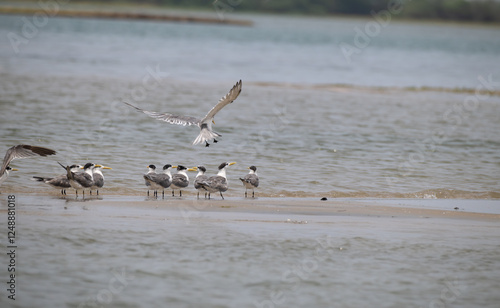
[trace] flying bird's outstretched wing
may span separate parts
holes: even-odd
[[[27,158],[39,156],[45,156],[52,155],[56,154],[56,151],[47,148],[35,146],[27,145],[17,145],[8,149],[4,157],[3,163],[0,172],[0,177],[4,173],[7,167],[12,160],[17,159]]]
[[[212,141],[217,142],[216,138],[221,136],[220,134],[212,130],[212,122],[215,115],[223,108],[234,101],[240,93],[242,88],[242,82],[240,79],[227,94],[219,100],[219,101],[207,114],[203,119],[190,116],[176,115],[168,113],[162,113],[144,110],[128,103],[123,103],[153,118],[173,124],[186,126],[187,125],[195,125],[200,128],[200,132],[197,138],[193,141],[193,145],[205,143],[208,148],[209,144],[208,141]]]
[[[227,94],[219,100],[219,101],[208,113],[201,121],[201,123],[206,122],[210,122],[219,111],[227,105],[231,103],[237,98],[241,91],[242,87],[242,82],[240,79]]]
[[[151,111],[144,110],[137,107],[126,102],[122,102],[134,108],[139,111],[140,111],[149,116],[158,120],[164,121],[173,124],[186,126],[187,125],[199,125],[200,121],[200,119],[195,117],[188,116],[176,115],[168,113],[163,113]]]

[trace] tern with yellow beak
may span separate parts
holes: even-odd
[[[102,172],[101,169],[112,169],[111,167],[103,166],[98,164],[96,165],[95,165],[92,171],[93,180],[93,184],[90,189],[90,194],[92,194],[92,189],[96,189],[96,194],[99,195],[99,188],[102,188],[104,184],[104,177]]]
[[[192,142],[193,146],[204,142],[207,148],[209,145],[209,141],[217,142],[216,138],[221,136],[220,134],[212,130],[212,123],[215,124],[214,119],[215,115],[223,108],[234,101],[240,93],[242,88],[242,82],[240,79],[225,96],[221,98],[217,104],[208,112],[204,118],[199,118],[190,116],[176,115],[169,113],[163,113],[144,110],[125,102],[124,103],[149,116],[158,120],[165,121],[172,124],[187,126],[195,125],[200,128],[200,133],[196,139]]]
[[[172,190],[172,196],[174,196],[174,190],[178,189],[179,191],[179,196],[182,197],[182,189],[188,187],[189,183],[189,178],[187,174],[187,171],[195,171],[198,169],[194,168],[187,168],[181,165],[177,165],[179,166],[174,166],[171,168],[177,168],[177,173],[172,176],[172,181],[170,187]]]
[[[208,198],[210,199],[210,193],[219,192],[223,200],[224,198],[222,193],[228,190],[228,183],[226,175],[226,167],[236,164],[236,162],[227,163],[229,162],[223,162],[218,168],[219,170],[217,175],[209,178],[205,181],[201,182],[200,184],[205,190],[209,192]]]

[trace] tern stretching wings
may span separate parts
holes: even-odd
[[[212,125],[214,117],[222,108],[231,103],[237,98],[241,91],[242,87],[242,82],[240,79],[225,96],[221,98],[217,104],[210,110],[204,118],[199,118],[190,116],[176,115],[169,113],[163,113],[144,110],[125,102],[124,103],[138,110],[155,119],[165,121],[171,124],[184,125],[182,126],[191,125],[197,125],[201,131],[197,138],[193,141],[193,145],[204,143],[208,148],[209,144],[208,141],[217,142],[216,138],[221,136],[220,134],[212,130]]]

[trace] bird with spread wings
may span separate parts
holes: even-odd
[[[177,115],[169,113],[163,113],[144,110],[125,102],[124,103],[149,116],[158,120],[161,120],[173,124],[187,126],[195,125],[200,128],[200,132],[197,138],[193,141],[193,145],[204,143],[208,148],[210,140],[217,144],[217,140],[216,138],[222,135],[212,130],[212,123],[214,123],[214,117],[222,108],[231,103],[237,98],[241,91],[242,87],[242,82],[240,79],[227,94],[219,100],[219,102],[202,118],[193,117],[191,116]]]
[[[47,148],[36,146],[26,145],[20,144],[22,145],[17,145],[12,147],[8,149],[5,155],[0,172],[0,184],[6,180],[9,174],[9,170],[13,170],[9,165],[12,160],[19,159],[28,158],[40,156],[45,156],[52,155],[56,154],[56,151]]]

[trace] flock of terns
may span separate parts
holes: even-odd
[[[205,175],[206,168],[202,166],[187,168],[181,165],[175,166],[168,164],[164,165],[161,172],[156,172],[156,165],[149,165],[147,173],[143,177],[148,190],[147,195],[151,189],[155,197],[159,196],[158,191],[162,190],[162,197],[165,193],[164,190],[168,188],[172,189],[172,197],[175,190],[179,190],[179,195],[182,196],[182,189],[189,187],[189,178],[186,171],[199,171],[194,182],[194,187],[198,191],[197,198],[199,199],[200,192],[204,193],[206,198],[210,199],[212,193],[219,193],[224,200],[223,192],[227,191],[228,185],[226,174],[226,168],[236,162],[224,162],[219,166],[217,175],[211,176]],[[201,129],[198,137],[193,141],[193,145],[204,143],[207,148],[210,142],[218,143],[217,138],[222,135],[212,130],[212,124],[215,116],[221,109],[235,100],[241,92],[242,84],[241,79],[233,87],[203,118],[148,111],[144,110],[125,102],[124,103],[153,118],[173,124],[187,126],[196,125]],[[112,168],[97,164],[88,163],[83,166],[79,165],[65,166],[59,163],[67,172],[55,177],[45,177],[33,176],[34,180],[43,182],[61,190],[61,194],[66,195],[66,188],[74,188],[77,196],[80,189],[85,195],[85,189],[89,189],[90,195],[94,189],[97,195],[104,184],[104,176],[101,170]],[[56,151],[43,147],[27,145],[16,145],[7,150],[0,171],[0,185],[7,179],[10,171],[18,171],[10,166],[10,161],[17,159],[54,155]],[[246,198],[248,189],[252,189],[252,197],[255,198],[255,190],[259,185],[259,180],[255,166],[249,166],[249,173],[240,179],[245,187],[245,196]],[[171,175],[171,169],[177,169],[177,173]]]

